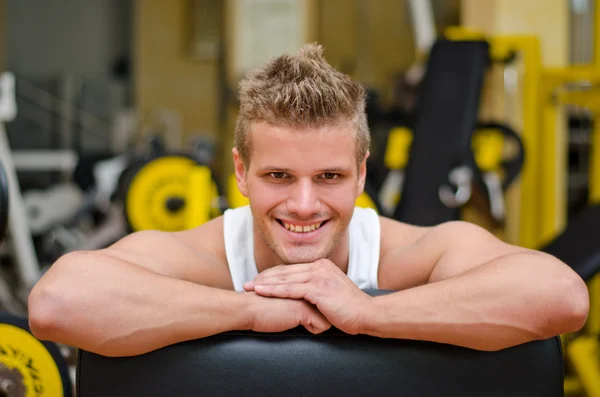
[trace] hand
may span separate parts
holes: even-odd
[[[282,265],[268,269],[256,276],[254,280],[243,285],[246,291],[253,291],[260,296],[293,299],[303,299],[313,304],[329,321],[333,325],[344,332],[351,334],[358,334],[362,327],[362,313],[369,308],[372,298],[357,287],[337,266],[327,259],[323,259],[312,263],[291,265]]]
[[[250,325],[250,329],[257,332],[281,332],[302,325],[310,332],[314,334],[318,334],[327,330],[331,327],[331,323],[311,304],[303,300],[268,298],[260,296],[252,292],[249,292],[251,299],[255,299],[250,307],[252,314],[252,321]]]

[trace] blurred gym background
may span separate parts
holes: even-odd
[[[473,151],[480,178],[480,194],[472,191],[462,203],[459,188],[450,194],[460,219],[478,223],[508,242],[536,249],[547,247],[578,217],[600,221],[587,213],[600,199],[600,130],[594,122],[600,103],[600,2],[592,0],[99,0],[0,0],[0,66],[3,73],[0,85],[0,161],[5,169],[10,207],[3,210],[7,222],[5,244],[0,246],[0,309],[16,314],[26,314],[26,294],[39,277],[59,256],[73,250],[102,248],[131,231],[146,229],[176,230],[195,226],[244,201],[231,183],[231,148],[237,109],[236,91],[239,78],[252,67],[286,51],[296,51],[303,43],[319,41],[325,48],[325,57],[333,66],[362,82],[369,90],[368,116],[373,136],[369,173],[370,189],[362,202],[390,215],[408,192],[411,150],[419,125],[419,104],[423,105],[422,84],[434,44],[441,40],[486,42],[491,59],[474,105],[479,134],[473,134]],[[600,396],[600,367],[596,342],[575,335],[564,337],[568,355],[565,388],[568,395]],[[596,336],[600,331],[598,319],[593,314],[582,336]],[[595,270],[588,276],[593,312],[597,311]],[[575,240],[594,237],[596,222],[574,234]],[[433,84],[442,87],[455,76],[450,73]]]

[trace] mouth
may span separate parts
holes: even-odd
[[[292,223],[288,221],[284,221],[276,218],[277,222],[288,231],[294,233],[299,234],[304,234],[313,232],[319,229],[325,225],[329,221],[327,220],[310,224],[302,224]]]

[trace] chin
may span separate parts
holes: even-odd
[[[312,248],[308,249],[296,249],[292,248],[288,250],[283,250],[279,256],[283,263],[289,264],[311,263],[318,260],[323,259],[328,257],[328,250],[322,249],[316,249]]]

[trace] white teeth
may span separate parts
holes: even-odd
[[[284,227],[288,230],[299,233],[313,231],[320,228],[322,224],[323,223],[318,223],[310,225],[302,226],[298,225],[294,225],[286,223],[283,223]]]

